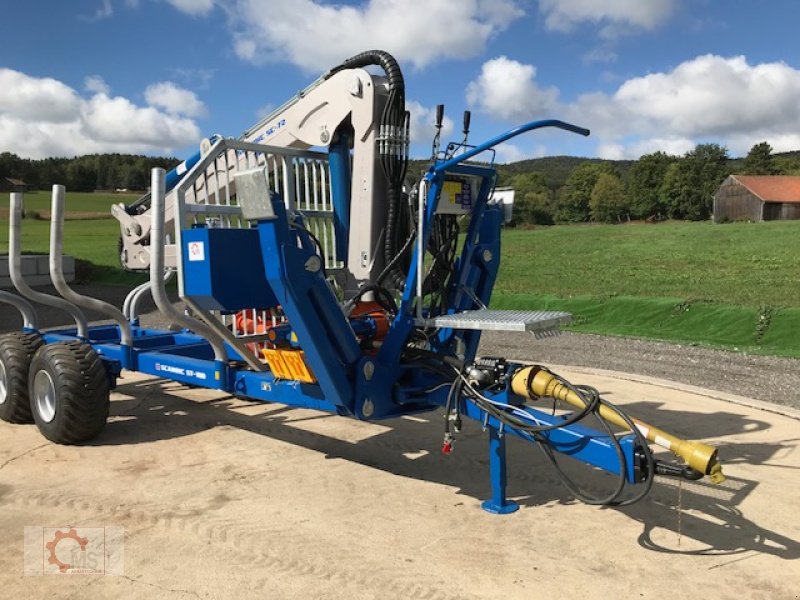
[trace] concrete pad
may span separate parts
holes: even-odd
[[[0,556],[0,585],[5,597],[168,598],[546,598],[731,598],[796,599],[800,590],[800,525],[797,516],[800,481],[800,424],[797,419],[720,399],[712,392],[695,393],[660,381],[633,381],[611,374],[566,368],[561,372],[575,383],[589,383],[637,417],[684,437],[708,441],[719,446],[729,481],[720,486],[659,479],[647,500],[628,508],[598,508],[575,503],[536,448],[510,440],[509,492],[523,507],[511,516],[494,516],[481,511],[479,502],[488,496],[486,437],[475,423],[465,428],[451,457],[440,455],[442,428],[440,413],[373,424],[277,405],[249,403],[217,393],[127,373],[113,396],[111,422],[91,446],[69,447],[48,444],[33,427],[0,423],[0,534],[7,544]],[[124,567],[122,576],[23,576],[23,527],[124,527]],[[565,460],[564,467],[596,493],[614,483]],[[28,550],[47,567],[44,535],[28,539]]]
[[[39,257],[34,255],[24,255],[20,257],[20,270],[22,275],[25,276],[31,275],[31,276],[39,274],[38,267],[38,261]]]
[[[50,285],[51,281],[49,267],[49,259],[48,255],[23,255],[21,258],[21,272],[29,286],[34,286]],[[13,287],[9,274],[8,255],[0,256],[0,288],[8,288]],[[65,281],[70,282],[74,281],[75,277],[75,260],[73,256],[65,255],[62,262],[62,270],[64,274]]]
[[[75,271],[75,258],[71,256],[66,256],[66,255],[62,257],[62,270],[64,274],[67,281],[73,280],[69,278],[70,275],[74,277]],[[49,262],[48,264],[46,273],[49,273]]]

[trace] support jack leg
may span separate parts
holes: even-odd
[[[505,438],[501,436],[496,428],[489,426],[489,461],[492,498],[483,502],[481,506],[486,511],[493,514],[508,514],[520,509],[518,504],[506,498],[506,445]]]

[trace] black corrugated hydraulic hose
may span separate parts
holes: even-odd
[[[404,79],[399,65],[392,55],[385,51],[377,50],[370,50],[358,54],[345,60],[339,65],[331,69],[329,73],[331,75],[341,70],[355,68],[359,68],[372,65],[380,66],[386,74],[389,84],[390,89],[398,89],[404,96]]]

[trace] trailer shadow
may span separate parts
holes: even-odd
[[[342,459],[404,477],[450,486],[466,497],[481,500],[490,496],[488,472],[488,437],[477,423],[468,422],[458,438],[455,452],[447,457],[440,452],[443,431],[440,411],[380,422],[380,428],[355,442],[310,430],[309,422],[342,418],[330,414],[258,402],[249,402],[211,390],[190,389],[175,382],[152,379],[123,384],[116,390],[123,398],[112,402],[112,421],[92,445],[129,445],[187,436],[221,426],[232,427],[322,453],[329,459]],[[696,555],[740,555],[749,551],[772,555],[788,560],[800,558],[800,542],[758,525],[746,516],[740,505],[757,487],[759,482],[736,476],[736,464],[765,465],[772,469],[798,469],[794,465],[777,464],[798,445],[797,439],[771,443],[719,443],[721,457],[729,472],[727,482],[717,486],[701,482],[683,482],[658,477],[649,497],[633,506],[597,510],[615,510],[642,524],[639,544],[650,551]],[[561,482],[552,465],[531,444],[515,438],[508,441],[508,495],[524,507],[578,503]],[[769,423],[726,411],[686,416],[685,412],[671,410],[661,402],[644,401],[625,404],[630,413],[688,439],[716,438],[764,431],[770,427]],[[564,471],[590,493],[603,496],[615,486],[615,478],[566,458],[559,461]],[[354,422],[361,432],[374,425]],[[794,507],[774,508],[789,513]]]

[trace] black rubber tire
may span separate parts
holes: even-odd
[[[0,336],[0,376],[5,382],[0,381],[0,419],[12,423],[33,423],[28,391],[28,378],[31,361],[35,353],[43,343],[41,336],[35,333],[12,332]]]
[[[104,428],[109,414],[110,394],[109,378],[103,361],[90,345],[79,341],[72,341],[45,345],[37,351],[32,361],[29,376],[29,392],[33,417],[41,433],[48,439],[59,444],[75,444],[95,438]],[[48,375],[41,375],[41,381],[51,386],[54,415],[47,415],[37,391],[36,378],[41,371]]]

